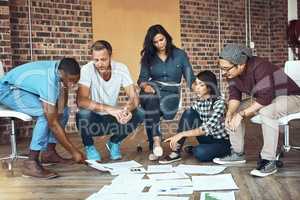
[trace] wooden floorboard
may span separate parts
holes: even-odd
[[[15,163],[13,175],[9,174],[6,169],[0,169],[0,200],[13,200],[22,199],[26,200],[41,199],[63,199],[65,200],[84,199],[93,193],[99,190],[103,185],[110,184],[113,177],[106,173],[102,173],[87,166],[83,165],[55,165],[48,168],[57,172],[62,176],[58,178],[50,180],[42,180],[22,177],[20,172],[22,161],[19,160]],[[249,175],[250,170],[256,167],[256,159],[262,144],[261,137],[261,131],[258,125],[248,124],[246,138],[246,153],[247,163],[239,166],[231,166],[226,169],[224,173],[231,173],[239,188],[235,193],[236,199],[245,200],[290,200],[300,200],[300,151],[289,151],[282,159],[284,163],[284,167],[280,169],[278,173],[265,178],[255,178]],[[156,163],[147,160],[148,152],[144,134],[141,128],[137,133],[130,136],[126,139],[122,146],[123,160],[129,160],[133,159],[145,166]],[[100,149],[105,162],[109,162],[108,155],[103,145],[108,137],[99,137],[95,139],[97,148]],[[293,142],[300,144],[300,132],[299,123],[295,123],[292,129]],[[200,163],[195,159],[187,155],[183,155],[185,159],[173,165],[181,163],[205,165],[213,163]],[[81,149],[83,148],[79,134],[70,134],[71,140]],[[28,140],[18,141],[18,149],[23,153],[27,153]],[[9,153],[9,145],[0,145],[0,154],[1,157]],[[139,142],[143,148],[143,152],[140,153],[136,152],[136,146]],[[195,192],[190,199],[199,199],[200,193]],[[69,156],[60,146],[58,151],[65,156]],[[194,140],[189,140],[190,143],[194,143]]]

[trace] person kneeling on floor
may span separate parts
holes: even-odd
[[[199,145],[193,147],[191,146],[187,146],[183,149],[189,153],[193,154],[197,159],[204,162],[209,161],[217,157],[221,157],[230,154],[230,144],[228,134],[226,133],[224,120],[225,110],[225,101],[220,95],[217,80],[215,75],[212,71],[205,70],[198,74],[192,89],[197,93],[197,98],[192,107],[184,111],[179,122],[178,133],[175,135],[165,140],[165,142],[170,142],[170,146],[173,151],[158,163],[165,164],[181,160],[181,150],[186,138],[189,137],[196,137],[199,143]]]

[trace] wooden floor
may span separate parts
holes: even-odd
[[[51,180],[42,180],[31,178],[25,178],[21,176],[20,168],[22,161],[17,161],[14,167],[14,175],[8,174],[6,169],[0,169],[0,199],[5,200],[26,199],[30,200],[37,199],[60,199],[65,200],[84,199],[101,188],[104,184],[110,184],[113,177],[108,174],[101,173],[84,165],[58,165],[50,166],[49,168],[59,173],[62,177]],[[225,172],[232,174],[237,184],[240,189],[235,192],[236,199],[246,200],[250,199],[257,200],[263,199],[274,200],[287,200],[289,199],[300,200],[300,151],[291,151],[285,154],[283,159],[284,165],[275,175],[264,178],[255,178],[249,175],[249,171],[256,167],[256,158],[261,147],[261,132],[259,126],[248,124],[247,131],[246,152],[247,164],[241,165],[237,167],[228,167]],[[141,163],[146,166],[155,163],[147,160],[148,151],[146,147],[145,136],[141,128],[139,132],[128,137],[122,146],[123,160],[129,160],[133,159]],[[108,138],[102,137],[98,137],[96,146],[102,150],[102,155],[105,161],[108,161],[108,155],[104,147],[104,141]],[[294,124],[292,130],[294,142],[300,144],[300,122]],[[185,154],[184,159],[179,163],[207,165],[213,163],[201,163]],[[83,148],[79,135],[74,134],[70,136],[73,142],[81,149]],[[18,147],[23,154],[27,152],[28,141],[19,141]],[[3,144],[0,148],[0,157],[9,153],[9,146]],[[143,153],[136,152],[136,144],[142,140]],[[195,191],[191,199],[199,199],[200,193]],[[65,156],[69,155],[59,147],[59,152]],[[195,141],[188,141],[193,143]]]

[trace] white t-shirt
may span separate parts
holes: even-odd
[[[118,97],[121,87],[126,87],[134,83],[131,77],[127,65],[112,60],[111,62],[112,72],[110,80],[106,81],[102,78],[92,62],[88,63],[81,68],[81,73],[79,83],[90,88],[90,99],[95,102],[112,106],[116,106],[117,104]],[[101,114],[107,114],[105,113],[98,113]]]

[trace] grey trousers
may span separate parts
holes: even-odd
[[[272,103],[260,109],[258,113],[260,114],[262,122],[261,127],[262,125],[263,141],[263,146],[260,154],[262,159],[272,160],[276,160],[276,152],[278,143],[279,131],[279,126],[278,119],[288,114],[297,113],[295,112],[300,112],[300,95],[291,95],[289,96],[279,96],[274,99]],[[245,123],[243,121],[234,133],[230,133],[230,140],[232,148],[235,152],[240,153],[244,152]],[[242,110],[246,108],[251,105],[251,99],[246,99],[248,100],[243,101],[240,106],[238,110]]]

